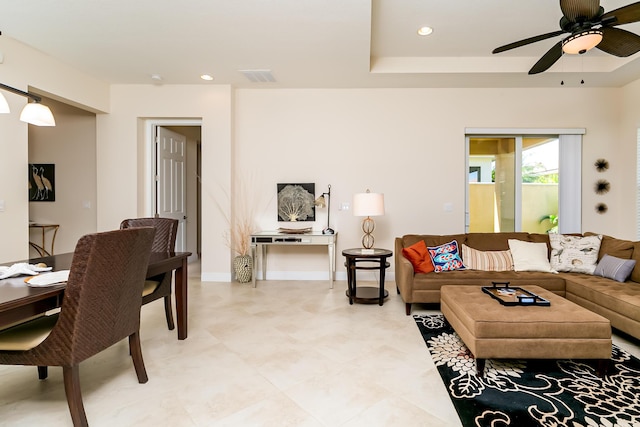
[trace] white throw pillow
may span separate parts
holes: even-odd
[[[550,266],[557,271],[582,273],[587,274],[593,274],[597,264],[599,251],[601,245],[602,235],[584,236],[577,236],[557,234],[549,234],[551,249]]]
[[[557,273],[551,267],[548,257],[548,249],[546,243],[541,243],[527,242],[515,239],[508,239],[508,243],[513,260],[515,271],[536,271]]]

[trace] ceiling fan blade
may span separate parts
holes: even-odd
[[[532,37],[515,42],[497,48],[492,51],[493,55],[494,54],[502,52],[523,46],[543,40],[561,35],[565,33],[564,29]]]
[[[560,7],[564,16],[571,22],[576,22],[579,18],[583,18],[589,20],[595,17],[599,13],[600,5],[599,0],[560,0]]]
[[[529,70],[528,74],[537,74],[545,71],[548,69],[557,61],[562,57],[562,40],[557,43],[539,59],[534,66]]]
[[[610,27],[602,27],[601,30],[603,33],[603,39],[596,47],[601,50],[612,55],[620,57],[628,57],[640,51],[640,36],[622,29]]]
[[[640,21],[640,2],[637,2],[614,10],[606,13],[601,17],[601,21],[606,25],[610,25],[615,26]]]

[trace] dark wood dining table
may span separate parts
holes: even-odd
[[[8,325],[25,320],[61,306],[64,294],[65,284],[43,287],[29,287],[24,281],[24,276],[0,280],[0,329]],[[173,252],[169,253],[153,252],[150,257],[147,272],[147,277],[152,277],[164,273],[170,273],[175,270],[175,280],[174,284],[176,305],[176,318],[178,339],[183,340],[187,338],[187,318],[188,314],[187,297],[187,260],[191,252]],[[16,262],[26,262],[30,264],[44,263],[54,271],[70,269],[73,253],[66,253]],[[10,266],[15,262],[0,264]]]

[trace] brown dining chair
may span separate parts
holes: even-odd
[[[139,333],[140,325],[141,294],[145,279],[154,232],[153,228],[139,228],[86,235],[80,238],[76,246],[60,312],[54,315],[45,316],[23,323],[0,332],[0,365],[25,365],[38,366],[46,379],[46,366],[61,366],[63,370],[64,385],[71,416],[74,426],[87,426],[87,420],[81,395],[78,364],[127,337],[133,362],[139,383],[146,383],[148,379],[142,356]]]
[[[174,252],[178,228],[178,220],[167,218],[153,218],[142,218],[126,219],[121,222],[120,227],[122,229],[137,227],[154,227],[156,232],[151,252]],[[175,327],[173,318],[171,301],[172,291],[172,272],[171,272],[148,278],[145,282],[142,305],[146,304],[161,298],[164,298],[165,312],[168,329],[172,331]]]

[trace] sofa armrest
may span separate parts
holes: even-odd
[[[397,288],[402,297],[402,298],[405,303],[411,303],[413,286],[414,272],[413,266],[410,261],[406,259],[402,253],[403,245],[403,238],[395,238],[395,279]]]

